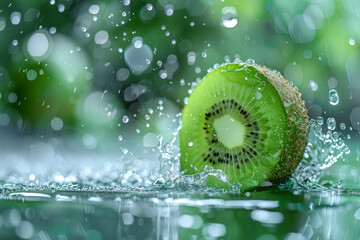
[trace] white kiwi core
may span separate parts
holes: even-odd
[[[245,135],[245,126],[241,123],[238,121],[234,119],[229,115],[224,115],[214,120],[213,124],[215,131],[217,137],[222,144],[228,148],[232,148],[241,146],[243,143]]]

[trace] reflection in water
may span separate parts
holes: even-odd
[[[35,192],[16,192],[1,195],[0,214],[0,239],[75,239],[79,238],[86,239],[343,239],[356,239],[360,233],[360,203],[357,192],[324,191],[320,192],[255,192],[244,194],[165,192],[135,192],[131,193],[115,192],[76,192],[39,191]]]

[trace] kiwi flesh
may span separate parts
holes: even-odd
[[[202,172],[207,165],[223,171],[231,182],[236,184],[242,190],[249,190],[257,187],[267,180],[272,182],[279,181],[293,172],[301,160],[307,143],[308,127],[308,114],[300,95],[288,81],[278,73],[268,68],[254,64],[244,63],[229,63],[221,66],[207,74],[195,88],[182,112],[182,127],[180,131],[180,168],[186,174],[194,174]],[[223,182],[211,176],[207,181],[208,186],[223,187]]]

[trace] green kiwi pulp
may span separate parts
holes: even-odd
[[[209,165],[216,169],[222,170],[231,182],[236,183],[241,190],[252,189],[260,185],[265,181],[278,181],[292,173],[301,160],[307,141],[307,128],[308,118],[307,111],[298,93],[290,83],[278,73],[255,64],[231,63],[222,66],[208,73],[196,87],[190,97],[182,113],[182,126],[180,133],[181,170],[188,174],[195,174],[203,171],[205,166]],[[209,177],[206,183],[210,186],[221,187],[225,186],[221,181],[214,177]]]

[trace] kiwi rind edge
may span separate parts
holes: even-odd
[[[278,93],[283,102],[285,110],[287,114],[287,123],[288,127],[285,148],[282,152],[280,160],[269,177],[268,180],[273,182],[280,181],[293,172],[300,162],[303,156],[307,144],[308,132],[308,123],[309,119],[307,110],[299,92],[295,90],[294,86],[285,79],[281,74],[266,67],[254,64],[253,67],[263,74],[274,87]],[[286,103],[289,106],[285,106],[285,101]]]

